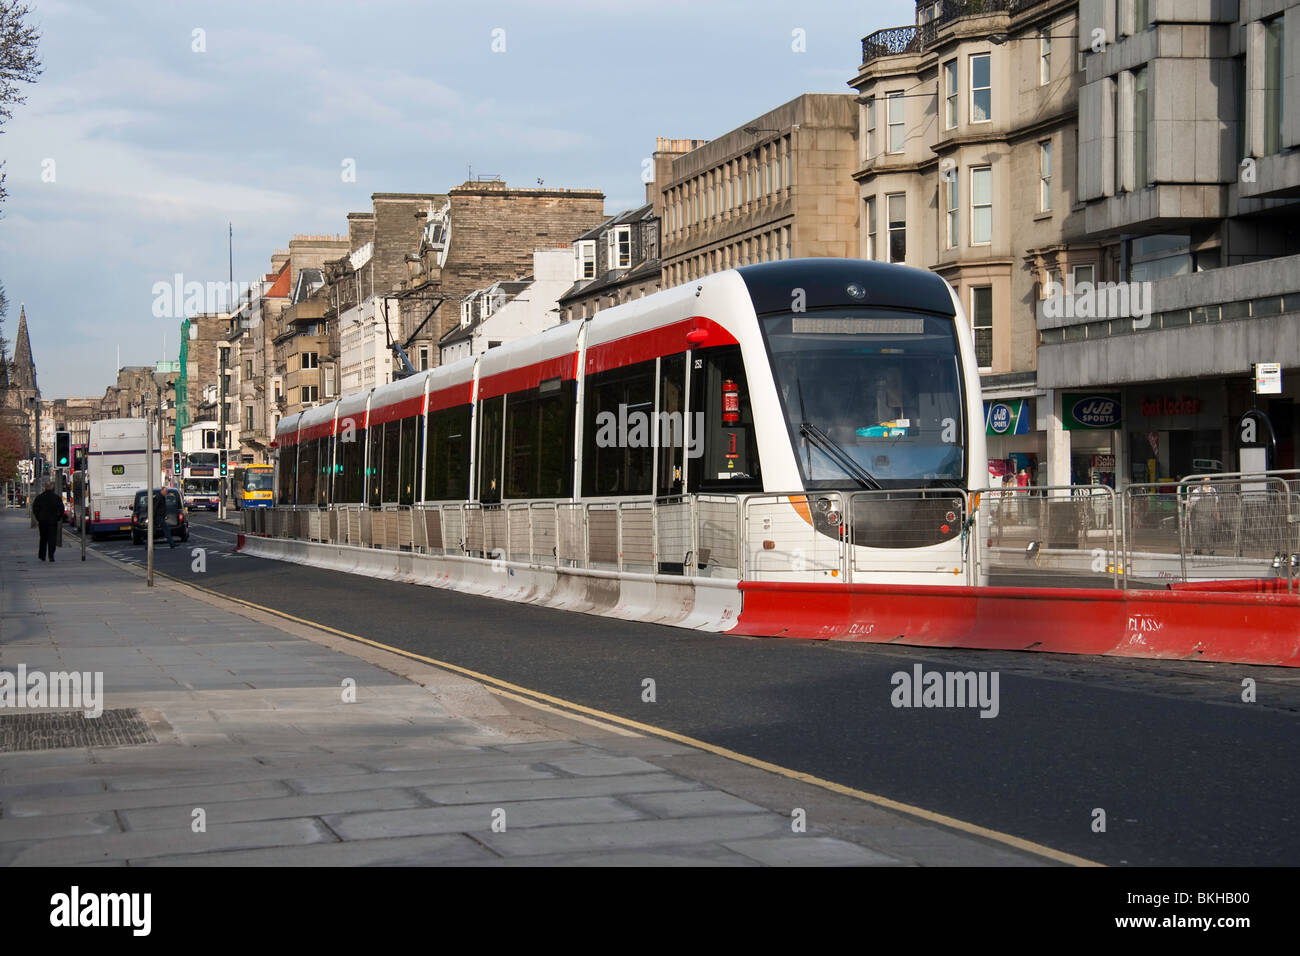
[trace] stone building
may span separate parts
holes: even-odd
[[[859,90],[861,255],[937,270],[956,287],[971,323],[981,364],[990,458],[1004,467],[1027,467],[1042,484],[1146,482],[1241,465],[1241,416],[1255,407],[1270,417],[1269,465],[1296,467],[1296,375],[1300,370],[1300,229],[1300,0],[1248,0],[1242,3],[1154,3],[1149,0],[1030,0],[993,4],[967,0],[925,1],[914,25],[879,31],[863,39],[863,62],[850,84]],[[1272,362],[1283,365],[1281,393],[1255,396],[1251,365]]]
[[[661,183],[663,216],[662,235],[663,287],[672,287],[696,277],[746,264],[797,257],[846,257],[858,254],[859,199],[850,175],[858,162],[854,144],[857,132],[853,94],[804,94],[672,160],[670,175]]]
[[[163,379],[161,398],[164,408],[161,438],[164,458],[175,448],[176,418],[185,412],[176,402],[176,384],[181,378],[179,361],[160,360],[153,365],[143,366],[126,366],[118,369],[115,384],[107,387],[104,396],[97,400],[95,419],[126,418],[139,418],[155,414],[159,401],[159,376]]]
[[[440,338],[460,325],[459,304],[471,294],[496,282],[533,273],[535,249],[567,248],[572,238],[604,222],[604,194],[598,190],[536,187],[512,188],[500,180],[468,181],[427,203],[416,241],[406,248],[406,279],[390,291],[400,318],[402,343],[411,342],[410,355],[417,368],[422,347],[428,349],[430,363],[437,364]],[[446,301],[430,313],[439,298]]]
[[[535,250],[532,274],[516,280],[502,280],[472,294],[460,303],[460,325],[443,336],[440,345],[441,360],[443,364],[483,352],[490,348],[544,331],[560,322],[559,297],[571,287],[573,259],[567,248]]]
[[[440,338],[460,325],[459,302],[479,289],[531,272],[535,249],[567,246],[569,237],[603,220],[603,194],[596,190],[512,189],[499,180],[467,182],[444,193],[375,193],[372,213],[349,213],[349,254],[326,265],[325,276],[332,307],[323,316],[335,332],[330,358],[337,362],[339,390],[344,393],[383,384],[399,374],[390,345],[403,345],[415,370],[432,367],[440,362]]]
[[[1095,246],[1089,252],[1076,188],[1077,108],[1082,75],[1077,68],[1078,22],[1073,0],[1022,0],[1011,5],[958,2],[917,2],[917,24],[879,31],[862,40],[863,62],[850,84],[858,90],[858,149],[854,174],[861,211],[857,255],[936,271],[953,285],[972,326],[986,402],[1006,407],[1010,429],[988,433],[989,457],[1035,473],[1048,454],[1050,397],[1035,378],[1036,308],[1045,260],[1054,268],[1069,266],[1057,253],[1068,246],[1076,249],[1075,262],[1095,263]]]
[[[660,236],[661,220],[655,215],[653,202],[624,211],[577,237],[573,242],[573,283],[558,300],[564,322],[591,318],[601,309],[650,294],[662,288],[661,279]]]

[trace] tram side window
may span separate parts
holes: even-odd
[[[503,480],[502,463],[502,440],[504,395],[484,400],[481,404],[481,422],[477,459],[479,468],[478,499],[484,503],[496,503],[501,501]]]
[[[296,498],[297,503],[307,505],[314,503],[316,498],[318,442],[315,438],[300,443],[297,473],[298,484]]]
[[[398,503],[405,505],[413,504],[418,490],[419,476],[416,472],[416,463],[419,459],[420,423],[418,416],[404,419],[400,422],[401,474]]]
[[[427,477],[426,500],[440,501],[467,500],[469,491],[471,404],[431,412],[428,417],[426,448],[426,461]]]
[[[400,480],[400,421],[391,421],[383,424],[382,485],[382,501],[387,504],[393,504],[399,502]]]
[[[374,425],[367,428],[369,439],[368,456],[366,470],[367,503],[371,506],[377,506],[381,504],[380,483],[384,438],[384,429],[382,425]]]
[[[651,361],[589,375],[586,379],[586,388],[583,430],[583,496],[649,495],[652,491],[653,469],[652,429],[655,423],[653,406],[655,362]]]
[[[704,416],[704,439],[700,457],[691,458],[689,468],[690,492],[732,492],[762,490],[758,452],[747,380],[739,345],[695,351],[692,362],[691,402],[693,411],[702,411]]]
[[[277,473],[277,503],[281,505],[290,505],[294,504],[295,468],[298,449],[296,445],[289,445],[281,449]]]
[[[335,473],[332,500],[336,503],[359,503],[363,502],[364,480],[363,472],[364,468],[365,429],[341,428],[335,440]]]
[[[510,498],[552,498],[569,497],[572,493],[572,458],[575,385],[555,380],[542,388],[511,394],[507,400],[505,453],[507,457],[505,468],[507,477],[506,496]]]

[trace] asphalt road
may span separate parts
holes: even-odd
[[[1112,865],[1296,865],[1300,853],[1300,673],[1279,668],[731,637],[545,609],[231,554],[236,531],[197,515],[188,547],[157,551],[158,570],[214,590],[585,705],[701,739],[748,755]],[[894,674],[923,670],[997,672],[997,717],[980,718],[978,708],[894,707]],[[143,563],[144,549],[122,539],[93,544],[100,550]],[[1243,678],[1257,681],[1256,702],[1242,702]],[[644,680],[654,680],[655,702],[643,701]],[[194,547],[204,548],[204,571],[195,571]]]

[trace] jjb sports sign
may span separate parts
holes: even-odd
[[[1120,428],[1122,416],[1121,411],[1121,396],[1117,393],[1062,393],[1063,427],[1067,430],[1115,430]]]
[[[1028,424],[1029,417],[1026,399],[1016,399],[1003,401],[985,401],[986,436],[991,436],[1028,434]]]

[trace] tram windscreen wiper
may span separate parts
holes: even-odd
[[[872,490],[880,490],[882,485],[868,472],[841,446],[818,426],[806,421],[800,424],[801,435],[813,439],[829,457],[865,488]]]

